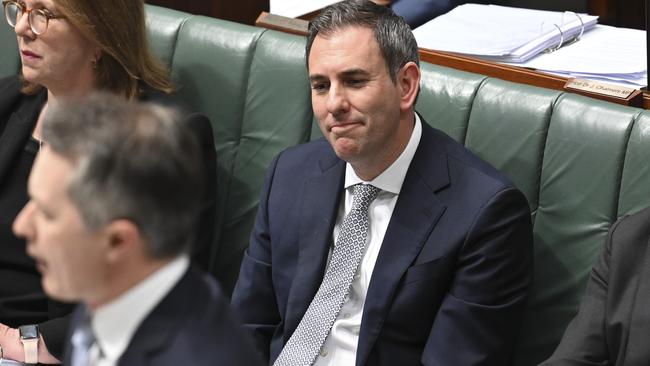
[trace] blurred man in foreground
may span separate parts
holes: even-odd
[[[239,327],[231,318],[226,299],[214,281],[190,267],[188,249],[193,237],[202,189],[200,150],[196,139],[175,113],[161,106],[129,102],[107,95],[96,95],[85,101],[71,102],[50,111],[43,126],[44,144],[31,173],[28,189],[30,200],[15,220],[14,231],[27,239],[27,252],[36,260],[45,291],[49,296],[65,301],[82,302],[73,317],[71,339],[64,361],[65,365],[253,365],[257,364]]]

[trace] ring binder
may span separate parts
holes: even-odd
[[[567,42],[564,44],[566,45],[564,46],[569,45],[580,40],[583,34],[585,29],[585,25],[580,14],[574,12],[573,14],[577,17],[581,24],[581,29],[579,34],[571,39]]]
[[[489,60],[510,63],[524,63],[546,50],[552,52],[579,40],[596,26],[598,17],[586,14],[578,14],[574,12],[556,12],[491,5],[473,4],[463,4],[413,30],[418,43],[421,47],[476,56]]]
[[[579,14],[574,12],[569,12],[572,13],[577,17],[581,24],[580,33],[564,41],[564,33],[561,28],[561,27],[556,24],[553,24],[557,29],[560,33],[560,39],[558,44],[550,47],[543,51],[545,53],[551,53],[556,51],[565,46],[567,46],[579,41],[583,34],[585,29],[585,25],[582,18]],[[562,21],[563,26],[565,21]],[[568,11],[564,13],[569,13]],[[542,27],[543,29],[543,22]]]

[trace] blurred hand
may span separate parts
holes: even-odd
[[[15,328],[11,328],[1,323],[0,324],[0,346],[2,346],[3,352],[3,358],[20,362],[24,362],[24,352],[22,343],[20,341],[20,337],[19,330]],[[38,349],[38,359],[39,363],[48,364],[58,364],[61,362],[50,354],[41,335],[39,340]]]
[[[392,0],[370,0],[379,5],[385,6],[389,6]]]
[[[23,362],[24,360],[23,347],[19,339],[19,333],[18,329],[12,328],[0,323],[0,344],[3,350],[3,358]]]

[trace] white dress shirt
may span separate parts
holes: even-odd
[[[314,364],[318,366],[331,366],[354,365],[364,304],[372,273],[390,220],[405,177],[421,138],[422,128],[420,118],[416,113],[414,128],[408,143],[403,151],[396,161],[372,181],[366,182],[358,177],[349,163],[346,165],[345,180],[345,196],[340,205],[336,223],[332,234],[335,242],[344,218],[351,211],[353,199],[352,186],[359,183],[368,183],[382,190],[369,207],[369,230],[364,254],[351,286],[350,292]]]
[[[127,348],[134,334],[142,322],[153,309],[171,290],[186,272],[189,266],[189,256],[181,255],[155,272],[113,301],[96,309],[92,315],[91,325],[96,341],[95,345],[90,350],[91,364],[98,366],[115,366]]]

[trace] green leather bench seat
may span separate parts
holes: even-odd
[[[416,108],[429,123],[445,132],[506,173],[525,194],[530,204],[535,236],[535,281],[514,362],[518,366],[535,365],[550,355],[568,322],[576,312],[590,268],[603,245],[608,228],[619,217],[650,205],[650,113],[639,109],[620,106],[567,93],[528,86],[424,63],[422,67],[422,88]],[[177,82],[179,98],[196,110],[206,113],[212,120],[218,160],[218,213],[215,225],[215,243],[211,256],[212,270],[228,291],[232,289],[254,220],[260,190],[267,165],[276,154],[287,147],[321,137],[311,111],[309,85],[304,64],[305,38],[147,5],[148,26],[153,49],[171,69]],[[0,76],[16,73],[19,66],[14,34],[4,23],[0,21]]]

